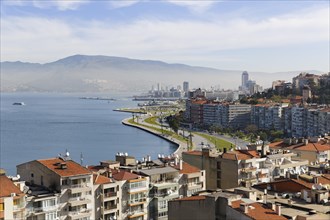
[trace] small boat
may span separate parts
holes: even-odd
[[[17,102],[13,103],[13,105],[25,105],[25,103],[23,102]]]

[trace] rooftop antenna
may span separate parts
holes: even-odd
[[[80,158],[80,165],[83,166],[83,153],[81,151]]]

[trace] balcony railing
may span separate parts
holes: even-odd
[[[146,202],[146,198],[140,198],[138,199],[128,200],[128,204],[140,203],[141,202]]]
[[[252,172],[256,170],[258,168],[254,167],[245,167],[247,168],[243,168],[242,167],[241,172],[246,173]]]
[[[104,195],[105,198],[114,197],[118,196],[117,195],[117,192],[105,192]]]
[[[81,209],[83,210],[75,211],[69,211],[69,215],[71,216],[75,216],[83,214],[90,214],[91,213],[91,209]]]
[[[58,206],[56,204],[55,206],[39,207],[35,207],[29,210],[31,211],[28,212],[33,212],[38,213],[43,212],[56,210]]]
[[[87,187],[87,183],[81,183],[79,184],[72,184],[68,186],[71,188],[82,188]]]
[[[104,210],[110,210],[117,209],[117,204],[112,204],[114,205],[109,205],[104,207]]]

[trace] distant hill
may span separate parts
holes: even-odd
[[[221,88],[230,89],[234,89],[238,87],[240,83],[242,70],[222,70],[211,68],[191,66],[182,64],[171,64],[160,61],[131,59],[122,57],[102,56],[73,55],[53,62],[42,64],[37,63],[11,62],[1,62],[1,91],[41,91],[64,92],[96,92],[119,91],[144,91],[159,82],[165,85],[182,85],[182,81],[189,81],[191,86],[208,88],[209,86],[220,85]],[[277,79],[288,80],[302,71],[292,71],[294,72],[274,73],[249,72],[251,78],[264,87],[270,87],[272,81]],[[307,72],[319,74],[319,71],[307,71]]]

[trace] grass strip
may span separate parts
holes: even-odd
[[[211,135],[206,134],[197,132],[192,133],[200,136],[204,138],[209,142],[215,145],[217,149],[219,149],[223,150],[223,148],[227,148],[227,149],[232,146],[232,143],[229,142],[225,140],[215,137]]]

